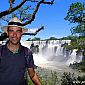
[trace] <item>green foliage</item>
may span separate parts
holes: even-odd
[[[51,77],[49,81],[49,85],[56,85],[56,84],[57,80],[56,82],[57,78],[57,73],[55,72],[51,72],[52,77]],[[50,82],[50,80],[51,80],[51,81]]]
[[[41,74],[41,79],[42,85],[56,85],[56,84],[58,81],[57,75],[56,71],[51,71],[49,75],[48,74],[42,75]]]
[[[22,21],[24,22],[31,19],[32,15],[30,12],[30,11],[27,10],[33,10],[33,9],[29,4],[28,6],[24,6],[20,8],[8,15],[4,16],[1,18],[0,19],[2,21],[9,22],[9,21],[11,18],[16,16],[17,17]]]
[[[69,73],[65,72],[64,71],[61,81],[62,81],[61,85],[74,85],[73,82],[75,79],[74,74],[71,75],[70,71]]]
[[[57,38],[55,37],[50,37],[50,38],[46,40],[57,40]]]
[[[41,80],[42,84],[43,85],[85,85],[85,75],[81,76],[77,76],[73,73],[67,72],[62,73],[62,76],[58,76],[58,73],[55,71],[49,71],[49,68],[48,70],[44,69],[40,69],[40,68],[37,70]],[[32,79],[29,79],[28,84],[29,85],[34,85],[31,80]]]
[[[78,41],[78,37],[77,36],[73,36],[72,35],[67,37],[66,39],[71,40],[70,45],[68,45],[67,43],[64,44],[62,45],[66,50],[73,50],[73,49],[77,49],[78,48],[78,42],[77,42]],[[64,39],[65,39],[65,38]]]
[[[40,38],[36,37],[32,39],[33,41],[40,40]]]
[[[59,83],[58,77],[57,76],[57,72],[56,71],[52,71],[48,69],[37,68],[37,72],[40,77],[42,84],[43,85],[57,85],[57,83]]]
[[[65,20],[67,20],[71,23],[79,22],[81,20],[81,16],[83,12],[84,9],[85,11],[84,5],[85,7],[85,4],[80,2],[75,2],[77,3],[72,3],[70,6],[69,11],[68,9],[67,16],[66,15]]]
[[[81,3],[82,2],[75,2],[77,3],[72,3],[70,6],[66,16],[64,19],[69,21],[71,23],[75,23],[78,25],[76,26],[71,28],[71,33],[74,34],[78,34],[82,36],[85,36],[85,2]]]
[[[74,40],[78,38],[77,36],[69,35],[69,36],[61,38],[59,39],[62,40]]]
[[[76,34],[76,33],[82,36],[85,36],[85,23],[81,24],[81,23],[77,25],[79,26],[73,27],[71,28],[71,32],[72,34]]]
[[[61,85],[84,85],[85,83],[85,74],[84,76],[80,76],[76,77],[74,73],[72,74],[69,72],[70,73],[64,72],[62,78],[61,82],[62,81]]]
[[[74,37],[69,39],[71,39],[71,41],[70,45],[66,44],[63,45],[64,48],[72,50],[74,49],[78,49],[78,51],[84,51],[85,53],[85,37]]]

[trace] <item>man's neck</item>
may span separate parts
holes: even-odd
[[[13,44],[9,42],[8,44],[7,42],[7,46],[10,51],[14,52],[18,51],[20,44],[21,43],[15,44]]]

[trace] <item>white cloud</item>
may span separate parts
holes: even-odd
[[[28,32],[31,33],[35,33],[37,29],[29,29]]]

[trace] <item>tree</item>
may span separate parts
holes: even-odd
[[[13,4],[15,0],[9,0],[10,6],[10,10],[12,10],[12,4]]]
[[[51,37],[47,40],[57,40],[57,38],[55,37]]]
[[[77,3],[72,3],[70,6],[69,11],[68,9],[67,16],[66,15],[65,20],[67,20],[71,23],[74,23],[78,25],[76,27],[72,27],[71,30],[72,34],[79,34],[79,39],[78,37],[76,41],[78,42],[78,45],[82,47],[82,49],[83,47],[85,51],[84,44],[85,46],[85,40],[84,42],[85,38],[85,2],[81,3],[82,2],[75,2]]]
[[[66,15],[65,20],[67,20],[71,23],[74,23],[78,25],[76,26],[71,28],[72,35],[73,34],[77,34],[80,36],[74,40],[74,38],[71,42],[70,48],[71,47],[73,49],[77,49],[77,53],[82,52],[83,56],[82,63],[80,63],[80,69],[84,71],[85,71],[84,68],[85,70],[85,2],[81,3],[82,2],[75,2],[77,3],[72,3],[70,6],[69,11],[68,9],[67,16]]]
[[[55,0],[45,0],[47,1],[43,0],[22,0],[22,2],[20,4],[16,5],[18,3],[14,1],[19,1],[17,0],[8,0],[8,2],[10,6],[8,9],[9,10],[5,10],[1,12],[0,13],[0,28],[2,25],[2,20],[6,22],[10,22],[9,21],[11,18],[16,16],[17,17],[23,22],[22,25],[23,26],[30,24],[31,24],[32,20],[33,22],[36,16],[36,12],[37,13],[41,4],[42,4],[46,5],[44,4],[52,5],[54,1]],[[35,35],[40,31],[45,28],[44,27],[43,25],[42,28],[41,26],[38,30],[37,29],[35,33],[27,33],[23,35]],[[3,37],[4,36],[0,36],[1,40],[0,38],[0,41],[2,41],[7,38],[7,36],[3,34],[1,34],[5,36]]]
[[[9,0],[10,8],[7,10],[3,10],[5,11],[0,12],[0,18],[1,18],[5,19],[3,17],[10,14],[14,12],[19,9],[20,12],[20,9],[18,8],[25,6],[26,6],[26,3],[30,4],[31,1],[31,5],[33,2],[35,5],[35,7],[31,15],[31,16],[30,20],[27,15],[27,17],[28,18],[24,17],[22,19],[24,22],[23,21],[23,26],[24,26],[31,23],[33,21],[34,21],[36,14],[38,11],[41,4],[48,4],[52,5],[54,1],[55,0],[49,0],[51,1],[47,0],[49,1],[45,0],[47,1],[43,0],[21,0],[23,1],[19,4],[17,6],[15,0]],[[26,9],[27,10],[31,9],[29,7],[32,5],[28,6],[27,5]],[[24,12],[22,10],[23,10],[25,9],[22,9],[21,12],[22,13]],[[22,14],[20,14],[20,15],[21,17]],[[14,7],[13,5],[14,3]],[[28,12],[27,11],[27,13],[28,13]],[[26,14],[26,13],[25,12],[25,14]],[[12,15],[13,15],[14,14],[12,14]],[[7,21],[8,21],[8,20],[7,19]],[[26,21],[24,21],[24,20],[25,20]],[[19,15],[18,15],[18,16],[19,16]]]
[[[85,2],[81,3],[82,2],[75,2],[77,3],[72,3],[70,6],[69,11],[68,9],[67,16],[66,15],[65,20],[67,20],[71,23],[74,23],[78,25],[76,27],[72,27],[71,29],[71,33],[74,34],[79,34],[79,36],[84,36],[85,34]]]
[[[31,40],[36,41],[40,40],[40,38],[36,37],[35,37]]]

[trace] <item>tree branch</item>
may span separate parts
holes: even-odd
[[[41,1],[37,3],[36,7],[32,15],[32,17],[28,22],[27,20],[24,24],[23,22],[23,26],[24,26],[31,23],[33,20],[34,22],[35,16],[41,4],[53,4],[54,0],[53,0],[50,2],[44,2],[44,0],[41,0]]]
[[[53,0],[49,2],[45,2],[45,0],[40,0],[39,2],[36,0],[23,0],[20,4],[10,10],[11,9],[1,12],[0,13],[0,18],[2,18],[2,17],[12,13],[13,12],[22,6],[26,1],[37,2],[36,8],[35,9],[31,17],[31,19],[23,23],[23,27],[24,26],[31,23],[33,21],[34,21],[36,13],[37,13],[41,4],[51,4],[52,5],[54,1],[55,0]]]
[[[35,33],[25,33],[22,35],[34,35],[34,36],[40,31],[44,29],[44,26],[40,27],[42,28],[37,29]]]
[[[23,0],[20,4],[10,10],[11,9],[7,10],[6,10],[2,12],[0,12],[0,18],[2,18],[2,17],[7,15],[13,12],[22,6],[27,0]]]
[[[51,4],[51,6],[54,2],[54,0],[50,1],[52,2],[43,2],[43,4]]]

